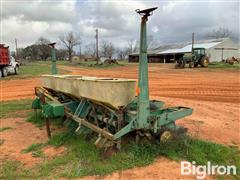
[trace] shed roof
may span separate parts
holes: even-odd
[[[176,49],[170,49],[156,53],[159,54],[171,54],[180,53],[184,53],[191,52],[192,50],[192,45],[188,45],[182,48]],[[208,49],[217,45],[222,42],[213,42],[211,43],[204,43],[194,44],[194,48],[203,48]]]
[[[192,48],[191,42],[187,42],[185,43],[177,43],[165,45],[162,45],[154,49],[148,50],[147,53],[152,55],[163,54],[171,54],[184,53],[191,52],[191,48]],[[219,39],[215,39],[201,40],[197,41],[194,45],[195,48],[203,48],[208,49],[213,47],[229,39],[230,38],[221,38]],[[136,53],[128,54],[131,55],[139,55],[139,52],[134,52]]]

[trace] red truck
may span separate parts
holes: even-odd
[[[5,77],[10,74],[18,74],[19,68],[19,63],[15,61],[15,60],[11,55],[10,57],[9,49],[8,45],[7,48],[4,44],[0,44],[0,78],[3,77]]]

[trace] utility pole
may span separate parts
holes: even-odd
[[[194,50],[194,31],[192,34],[192,54]]]
[[[96,53],[97,65],[99,61],[98,48],[98,29],[96,29]]]
[[[16,60],[18,60],[18,50],[17,43],[17,39],[15,37],[15,42],[16,52],[15,56],[16,54]]]

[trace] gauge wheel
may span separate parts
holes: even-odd
[[[163,132],[160,136],[160,142],[166,142],[172,139],[173,137],[173,135],[171,131],[167,130]]]

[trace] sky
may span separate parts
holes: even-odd
[[[140,16],[134,11],[137,9],[143,9],[153,7],[159,7],[150,18],[149,16],[147,31],[148,35],[151,35],[156,40],[156,45],[191,41],[191,33],[195,32],[196,39],[204,39],[208,33],[220,27],[228,28],[236,38],[240,36],[239,29],[239,0],[233,1],[224,1],[218,0],[200,1],[196,0],[188,1],[158,1],[108,0],[101,1],[93,0],[76,1],[66,0],[36,0],[22,1],[0,0],[0,10],[1,15],[0,24],[0,34],[1,42],[9,46],[12,51],[15,48],[14,39],[18,39],[18,47],[25,47],[36,42],[39,37],[43,37],[48,39],[53,42],[57,42],[58,47],[62,47],[59,37],[71,31],[77,34],[81,37],[82,47],[91,42],[94,42],[96,27],[99,32],[99,41],[110,41],[117,47],[121,48],[126,47],[129,41],[135,41],[139,39],[140,23]]]

